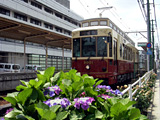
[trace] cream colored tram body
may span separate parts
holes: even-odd
[[[109,19],[107,18],[92,18],[94,19],[89,19],[81,21],[81,28],[78,28],[72,31],[72,68],[75,69],[82,74],[87,74],[92,76],[95,78],[105,79],[105,84],[107,84],[112,85],[110,84],[120,83],[132,79],[138,68],[136,67],[138,62],[138,51],[135,47],[135,43],[116,25]]]

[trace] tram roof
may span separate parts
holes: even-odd
[[[91,26],[87,27],[83,27],[79,28],[73,30],[72,32],[79,31],[87,30],[91,30],[104,29],[112,29],[110,27],[106,26]]]
[[[36,25],[27,23],[19,20],[14,20],[10,18],[5,16],[5,17],[0,16],[0,37],[8,38],[17,40],[29,42],[45,45],[56,47],[63,47],[69,49],[71,49],[71,36],[67,35],[65,35],[56,31],[51,30],[43,27],[41,26]]]

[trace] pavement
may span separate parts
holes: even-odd
[[[150,107],[148,110],[148,116],[149,120],[160,120],[160,70],[157,70],[157,78],[155,82],[154,93],[151,106]]]

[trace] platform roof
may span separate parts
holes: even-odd
[[[29,42],[36,43],[40,44],[45,45],[56,47],[63,47],[69,49],[71,49],[71,36],[62,34],[62,33],[57,32],[49,29],[49,30],[40,26],[32,24],[25,24],[25,22],[19,22],[9,19],[1,17],[0,18],[0,37],[3,37],[17,40]]]

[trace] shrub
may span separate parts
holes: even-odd
[[[118,90],[112,90],[109,86],[103,85],[99,85],[104,81],[96,79],[86,74],[81,76],[77,71],[73,69],[66,73],[62,72],[62,71],[57,73],[53,76],[55,68],[51,67],[43,71],[38,73],[36,80],[30,80],[29,82],[21,81],[23,85],[19,85],[16,89],[20,92],[15,92],[7,95],[7,97],[2,98],[11,103],[13,110],[4,116],[6,120],[64,120],[62,119],[69,120],[81,120],[79,119],[88,120],[94,120],[98,119],[105,120],[147,120],[147,116],[141,115],[140,110],[132,106],[137,102],[128,100],[128,98],[124,99],[117,96],[122,93]]]

